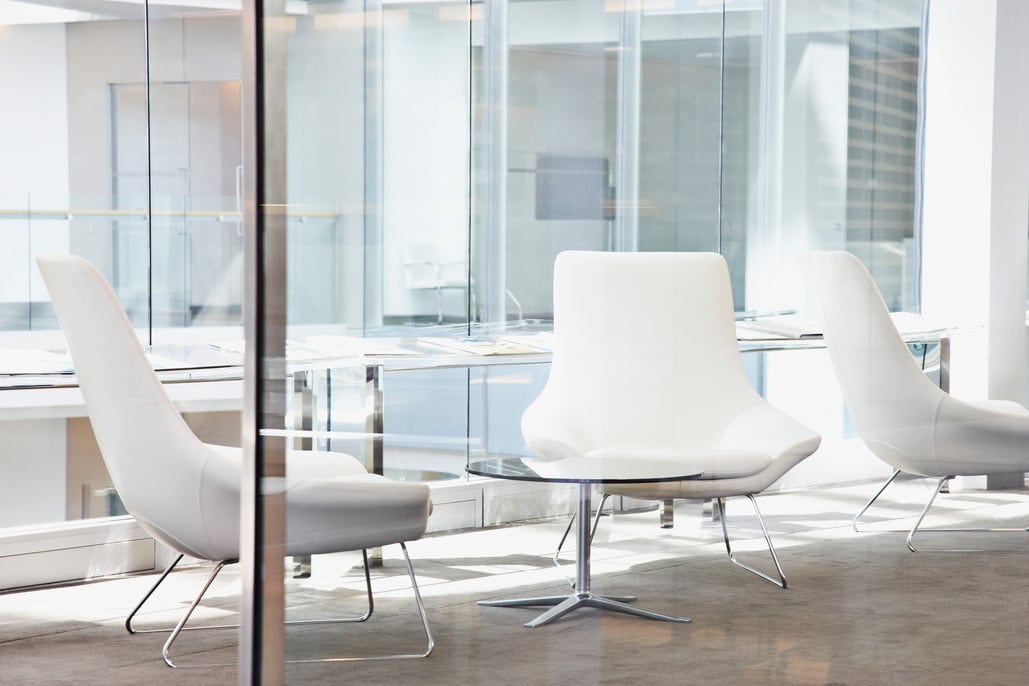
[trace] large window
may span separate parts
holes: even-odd
[[[472,237],[481,260],[472,279],[480,303],[505,303],[505,317],[549,317],[549,276],[553,257],[562,249],[719,251],[730,261],[738,310],[775,311],[794,309],[804,304],[799,284],[787,276],[796,252],[808,248],[841,248],[854,251],[867,261],[893,309],[915,308],[917,96],[921,2],[883,3],[838,1],[821,2],[628,3],[623,11],[612,11],[613,3],[569,2],[510,4],[507,11],[483,12],[481,34],[473,35],[473,147],[477,154]],[[490,272],[502,264],[503,283]],[[488,44],[490,38],[507,42],[506,48]]]

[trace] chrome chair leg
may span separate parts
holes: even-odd
[[[346,662],[397,659],[415,659],[428,657],[434,649],[434,640],[427,619],[427,615],[417,582],[415,573],[405,544],[401,541],[400,545],[404,556],[406,568],[411,582],[414,598],[426,641],[426,645],[423,651],[415,653],[374,656],[361,656],[320,658],[287,660],[288,663]],[[332,620],[316,620],[322,623],[326,623]]]
[[[573,513],[570,518],[562,536],[558,544],[552,559],[555,567],[561,568],[561,563],[559,558],[560,554],[575,521],[576,515]],[[602,494],[602,498],[596,511],[591,529],[590,538],[590,542],[592,542],[599,524],[603,508],[610,494]],[[572,588],[575,588],[576,583],[574,578],[566,576],[566,579]]]
[[[125,629],[131,634],[167,633],[175,630],[172,628],[140,629],[133,627],[132,622],[135,616],[182,559],[184,556],[180,554],[172,562],[129,614],[125,621]],[[345,623],[364,622],[372,616],[374,609],[374,600],[371,583],[368,554],[366,550],[362,550],[363,563],[366,586],[367,609],[361,616],[316,620],[304,620],[298,623],[310,624],[323,623]],[[238,628],[239,624],[223,624],[219,625],[207,625],[191,627],[184,627],[183,630],[221,629]],[[196,602],[199,601],[216,574],[212,574]],[[236,560],[225,560],[218,564],[222,566],[236,562]]]
[[[168,638],[162,648],[162,656],[165,662],[169,667],[176,668],[177,666],[172,660],[170,654],[170,648],[174,641],[183,630],[187,621],[204,596],[216,577],[224,567],[226,562],[222,561],[217,563],[204,585],[189,607],[176,625],[172,630]]]
[[[427,657],[434,649],[434,639],[428,624],[426,610],[419,590],[411,561],[405,543],[400,543],[409,577],[411,581],[416,604],[426,641],[426,649],[417,653],[368,656],[355,656],[286,660],[290,663],[332,662],[418,658]],[[223,561],[218,563],[185,613],[171,632],[162,649],[162,656],[166,664],[171,668],[230,666],[235,662],[193,664],[183,665],[175,663],[171,656],[171,646],[182,631],[191,630],[229,628],[238,628],[239,625],[212,625],[187,628],[186,624],[218,574],[231,561]],[[368,609],[363,616],[329,619],[293,620],[284,622],[287,625],[303,625],[364,622],[371,616],[374,609],[367,550],[362,551],[368,599]],[[136,633],[146,633],[137,629]],[[154,632],[160,630],[148,630]]]
[[[930,498],[921,512],[916,522],[909,532],[906,541],[907,546],[911,552],[918,552],[913,543],[914,536],[932,505],[944,486],[951,477],[942,477],[939,481]]]
[[[949,475],[939,479],[928,501],[920,513],[917,520],[910,530],[900,529],[876,529],[875,533],[900,533],[907,532],[906,545],[911,552],[1004,552],[997,550],[992,551],[981,549],[941,549],[929,551],[917,548],[914,543],[914,537],[919,531],[926,516],[940,494],[949,492],[948,485],[953,476]],[[963,528],[938,528],[921,530],[927,533],[940,533],[944,532],[957,533],[1024,533],[1029,532],[1029,527],[1001,528],[984,528],[967,527]],[[858,521],[893,481],[897,478],[902,471],[898,469],[894,471],[892,475],[873,497],[854,518],[852,523],[853,529],[857,532],[863,532],[858,526]]]
[[[136,615],[182,559],[181,553],[166,569],[126,618],[125,627],[129,634],[167,633],[175,630],[173,628],[140,629],[133,627],[132,622]],[[208,625],[192,627],[187,627],[186,630],[214,629],[231,629],[238,628],[239,624],[220,624],[218,625]],[[224,565],[234,563],[234,559],[219,562],[215,573],[212,574],[204,588],[204,592]],[[197,604],[202,597],[202,594],[196,600]]]
[[[896,469],[886,482],[870,500],[866,504],[858,514],[852,519],[852,527],[854,531],[860,533],[861,531],[858,526],[858,521],[872,505],[893,482],[901,473],[901,469]]]
[[[726,523],[724,498],[718,498],[714,499],[721,523],[726,548],[730,561],[738,566],[783,589],[787,589],[787,581],[776,554],[762,516],[753,495],[746,495],[752,504],[779,578],[778,580],[760,571],[737,560],[731,546]]]
[[[1024,552],[1022,551],[1010,551],[975,549],[943,549],[928,551],[917,548],[914,544],[914,536],[918,531],[925,517],[940,493],[947,492],[946,487],[953,476],[945,476],[938,481],[929,500],[921,512],[916,522],[908,533],[906,541],[908,549],[912,552],[950,552],[954,553],[969,552]],[[922,531],[929,533],[939,532],[992,533],[1029,533],[1029,527],[1013,527],[1011,528],[947,528],[927,529]]]
[[[673,499],[666,499],[661,501],[659,517],[659,524],[660,528],[674,528],[674,518],[675,512]]]
[[[132,623],[133,618],[161,584],[182,559],[185,555],[179,554],[168,566],[156,581],[129,614],[126,619],[124,625],[129,634],[142,633],[150,633],[159,630],[137,630],[133,628]]]

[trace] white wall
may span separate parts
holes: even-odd
[[[0,116],[0,147],[3,151],[3,162],[0,166],[0,187],[3,199],[22,196],[31,192],[40,193],[50,201],[67,202],[67,144],[66,47],[64,26],[51,24],[5,27],[0,45],[0,87],[5,95],[6,104]]]
[[[1029,221],[1029,121],[1026,98],[1029,75],[1029,48],[1023,36],[1029,28],[1029,4],[1016,0],[991,0],[969,4],[960,0],[935,0],[931,6],[927,64],[926,96],[923,279],[923,313],[956,323],[968,331],[955,339],[952,355],[952,393],[1024,401],[1025,367],[1026,234]]]
[[[89,207],[107,207],[112,195],[112,141],[111,84],[141,84],[145,82],[143,25],[141,21],[95,21],[67,25],[67,71],[68,115],[63,125],[67,129],[70,191],[78,203],[89,203]],[[150,25],[151,79],[156,82],[209,81],[228,81],[241,79],[240,25],[238,17],[227,16],[192,20],[155,20]],[[77,221],[72,236],[73,250],[94,262],[106,273],[112,273],[111,223],[108,219],[93,222]],[[141,131],[138,142],[139,154],[144,156],[146,141]],[[127,145],[130,141],[123,139],[118,144]]]
[[[0,150],[4,151],[0,168],[0,209],[67,209],[69,201],[65,34],[63,24],[6,26],[0,44],[0,91],[5,94],[5,105],[0,113]],[[67,249],[67,222],[63,220],[6,220],[0,221],[0,238],[4,247],[0,252],[0,302],[19,303],[46,300],[44,286],[26,256],[47,251],[63,251]]]
[[[803,43],[795,46],[788,41],[783,121],[783,164],[782,168],[781,239],[779,250],[790,259],[803,249],[843,249],[846,243],[848,163],[849,85],[849,45],[841,42],[805,39]],[[763,286],[781,289],[782,303],[787,303],[805,290],[796,269],[789,269],[783,264],[775,264],[778,276]]]
[[[873,454],[860,439],[846,412],[841,392],[827,352],[824,348],[766,353],[765,359],[765,397],[771,403],[821,435],[822,441],[818,451],[785,474],[772,489],[790,489],[875,479],[885,480],[894,470]]]
[[[383,203],[384,257],[383,310],[385,314],[435,313],[435,293],[414,293],[404,287],[402,265],[407,244],[433,244],[442,261],[466,261],[468,233],[468,154],[469,146],[468,69],[469,51],[467,26],[460,22],[439,21],[434,11],[427,13],[411,10],[408,22],[386,25],[384,40],[384,66]]]
[[[379,208],[365,206],[365,166],[369,164],[365,148],[379,142],[365,130],[366,69],[373,70],[366,76],[370,82],[378,76],[365,60],[364,23],[352,21],[359,13],[338,11],[335,5],[314,16],[297,18],[297,28],[289,43],[287,87],[287,190],[290,202],[309,211],[340,213],[336,224],[310,222],[291,233],[289,278],[291,297],[288,306],[291,321],[343,322],[351,331],[360,332],[364,321],[366,302],[372,303],[371,293],[366,292],[365,261],[373,252],[366,252],[365,217],[375,218]]]
[[[65,521],[67,517],[66,507],[67,497],[67,443],[65,418],[52,418],[8,420],[0,421],[4,439],[0,444],[0,500],[0,527],[26,526]]]

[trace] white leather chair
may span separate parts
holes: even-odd
[[[737,342],[728,269],[722,256],[711,253],[616,253],[569,251],[557,256],[554,279],[554,351],[551,372],[543,391],[522,416],[522,432],[529,447],[544,458],[626,456],[677,458],[691,464],[691,470],[703,472],[703,478],[681,482],[604,485],[604,494],[647,499],[713,499],[720,512],[727,552],[734,563],[785,589],[787,583],[754,498],[819,447],[820,436],[765,401],[750,385],[743,368]],[[776,579],[738,561],[731,547],[724,517],[724,498],[743,495],[752,501],[778,574]]]
[[[1017,403],[997,400],[965,401],[950,396],[925,376],[901,337],[867,268],[853,255],[839,250],[802,254],[801,266],[820,302],[823,334],[847,409],[861,438],[873,453],[896,470],[856,517],[854,524],[901,472],[938,479],[937,487],[907,537],[907,546],[915,552],[914,536],[936,498],[949,479],[959,475],[1009,474],[1029,471],[1029,411]]]
[[[170,635],[163,649],[164,660],[173,667],[169,649],[220,569],[240,556],[241,449],[205,444],[196,437],[166,395],[112,289],[100,273],[81,257],[47,254],[36,259],[65,335],[96,439],[115,488],[126,509],[150,535],[180,554],[157,581],[155,589],[184,555],[217,563],[202,590]],[[432,504],[425,484],[399,483],[368,473],[356,459],[343,453],[310,451],[288,454],[286,483],[286,555],[307,555],[363,549],[397,543],[401,545],[427,643],[424,652],[390,657],[424,657],[432,651],[433,641],[404,542],[422,537]],[[126,628],[133,634],[132,618],[153,591],[153,587],[126,620]],[[341,621],[361,621],[371,614],[371,587],[368,583],[369,608],[365,616]]]

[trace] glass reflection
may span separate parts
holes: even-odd
[[[74,3],[10,3],[0,4],[2,78],[8,95],[20,104],[0,114],[5,153],[0,169],[5,191],[0,200],[0,225],[5,237],[0,305],[5,386],[63,384],[68,378],[26,377],[18,365],[34,350],[37,360],[61,359],[63,343],[49,301],[34,264],[34,255],[53,252],[79,254],[95,264],[110,282],[144,343],[158,345],[160,365],[192,366],[200,357],[186,347],[185,330],[198,324],[219,328],[216,338],[240,337],[242,287],[241,238],[240,15],[222,7],[148,8],[142,3],[96,3],[85,13]],[[54,408],[20,421],[11,441],[30,440],[38,444],[40,472],[28,470],[10,486],[34,498],[4,498],[11,508],[0,512],[0,527],[102,517],[124,513],[81,411]],[[204,439],[238,445],[238,397],[229,394],[185,418]],[[38,443],[39,434],[54,437]]]
[[[801,248],[844,247],[862,256],[893,309],[913,307],[916,86],[921,2],[604,2],[572,0],[509,3],[336,1],[291,4],[285,82],[266,85],[285,97],[287,124],[280,133],[287,173],[288,336],[293,350],[310,353],[325,336],[413,342],[428,357],[425,340],[550,329],[552,260],[562,250],[715,250],[729,260],[738,311],[795,309],[800,288],[783,268]],[[147,342],[241,345],[241,41],[239,12],[222,8],[153,6],[146,25],[141,4],[87,14],[49,2],[0,5],[4,74],[5,91],[23,105],[3,110],[0,221],[8,248],[0,257],[0,330],[56,335],[56,322],[30,256],[51,251],[81,254],[102,269]],[[386,472],[451,481],[472,454],[521,454],[518,417],[546,375],[542,364],[534,368],[382,371]],[[0,517],[0,526],[100,516],[117,511],[95,454],[71,470],[32,476],[49,495]],[[294,380],[313,395],[312,429],[368,432],[368,369],[361,364],[332,370],[332,403],[324,372]],[[234,399],[189,421],[229,443],[238,429]],[[363,437],[322,445],[364,456],[371,444]]]

